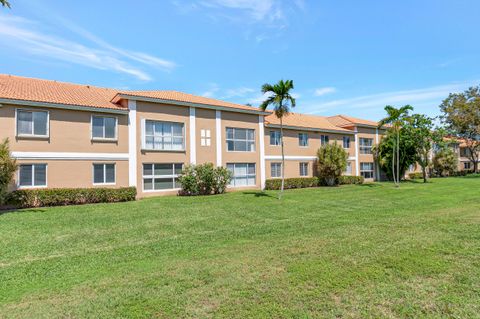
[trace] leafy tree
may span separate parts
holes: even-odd
[[[8,187],[12,181],[14,174],[17,169],[17,164],[15,159],[10,156],[9,141],[10,140],[6,139],[0,144],[0,205],[4,203],[5,197],[7,193]]]
[[[280,80],[278,83],[273,85],[269,84],[264,84],[262,87],[262,93],[270,95],[260,106],[261,109],[265,111],[269,106],[273,106],[273,111],[275,115],[280,121],[280,134],[281,144],[282,166],[282,177],[281,190],[279,194],[279,198],[280,200],[284,190],[284,179],[285,163],[284,152],[283,129],[283,117],[288,115],[290,111],[290,107],[294,108],[296,104],[295,97],[294,99],[290,93],[290,91],[295,88],[292,80]]]
[[[458,164],[458,159],[456,154],[452,148],[448,147],[442,147],[435,155],[433,161],[433,166],[435,173],[441,176],[445,176],[449,175],[453,173],[457,170]]]
[[[416,151],[417,158],[416,162],[421,166],[422,170],[423,179],[426,184],[427,181],[427,169],[430,164],[430,157],[434,144],[438,144],[442,141],[443,131],[435,130],[434,119],[422,114],[414,114],[407,119],[405,127],[414,144]]]
[[[381,168],[386,174],[389,179],[400,181],[400,176],[404,176],[409,166],[416,163],[417,159],[417,151],[415,145],[415,141],[411,131],[404,126],[399,129],[399,134],[402,138],[398,139],[397,131],[388,130],[386,135],[381,140],[379,144],[374,147],[374,155],[379,163]],[[398,172],[398,176],[393,176]],[[397,154],[397,145],[399,151]]]
[[[9,1],[5,0],[0,0],[0,4],[4,7],[11,8]]]
[[[336,143],[332,144],[326,144],[321,146],[317,153],[318,161],[318,173],[321,180],[325,182],[328,186],[333,186],[337,184],[339,178],[345,170],[347,166],[348,154],[342,147]]]
[[[467,148],[469,150],[468,155],[469,158],[474,167],[474,172],[478,172],[478,167],[480,152],[480,87],[472,87],[462,93],[452,93],[444,100],[440,106],[441,111],[443,112],[442,119],[448,129],[450,129],[454,135],[464,140]]]
[[[406,105],[398,109],[392,106],[388,105],[384,108],[387,113],[387,117],[383,118],[379,123],[378,127],[380,128],[388,124],[392,126],[388,129],[396,134],[396,140],[393,141],[392,158],[392,163],[391,167],[393,180],[396,186],[399,187],[400,177],[400,140],[401,128],[405,123],[408,116],[408,111],[413,111],[413,107],[409,105]]]

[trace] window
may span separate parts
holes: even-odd
[[[282,163],[271,163],[271,177],[273,178],[277,178],[282,176]]]
[[[299,162],[300,176],[308,176],[308,162],[301,162],[300,164]]]
[[[113,117],[92,116],[92,139],[117,139],[117,118]]]
[[[49,113],[46,111],[38,111],[16,110],[17,120],[17,136],[48,137],[49,133],[48,123],[49,121]]]
[[[270,131],[270,145],[274,146],[278,146],[281,145],[281,136],[280,131]]]
[[[255,130],[251,129],[233,128],[226,128],[227,134],[226,133],[227,148],[228,151],[247,152],[255,152]]]
[[[359,139],[360,149],[360,154],[372,154],[373,139],[371,138],[361,138]]]
[[[325,145],[329,143],[329,136],[327,135],[322,135],[320,136],[321,144],[321,145]]]
[[[202,129],[201,132],[201,146],[210,146],[211,144],[211,131],[207,129]]]
[[[151,191],[164,190],[177,189],[181,187],[177,177],[181,174],[183,168],[183,164],[179,163],[159,163],[157,164],[143,164],[143,189],[146,191]]]
[[[184,123],[163,122],[147,120],[145,123],[145,148],[149,150],[174,150],[179,151],[184,150]]]
[[[352,175],[352,162],[347,162],[347,164],[344,174],[347,175]]]
[[[471,168],[471,162],[464,162],[464,170],[470,170]]]
[[[229,186],[237,187],[246,186],[252,186],[256,185],[256,172],[254,163],[227,163],[227,169],[232,172],[233,176]]]
[[[115,164],[93,164],[93,184],[115,184]]]
[[[47,187],[47,164],[23,164],[19,166],[19,179],[18,183],[19,187]]]
[[[350,147],[350,137],[346,136],[344,136],[343,139],[343,148],[345,149],[349,149]]]
[[[306,133],[300,133],[298,134],[299,142],[299,146],[305,147],[308,146],[308,134]]]
[[[360,170],[361,176],[362,176],[366,179],[372,179],[374,176],[374,167],[373,163],[360,163]]]

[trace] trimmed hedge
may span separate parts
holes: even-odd
[[[363,184],[364,182],[364,177],[362,176],[353,176],[343,175],[338,178],[338,184],[341,185],[359,184]]]
[[[92,203],[107,203],[118,202],[135,201],[137,192],[135,187],[126,187],[122,188],[63,188],[41,189],[34,189],[16,190],[7,195],[7,204],[19,208],[27,208],[49,206],[54,206],[77,205]]]
[[[316,177],[311,177],[309,178],[286,178],[285,181],[284,185],[284,189],[304,188],[311,187],[317,187],[319,184],[319,179]],[[280,190],[281,186],[281,179],[268,179],[267,181],[266,179],[265,189],[270,190]]]
[[[409,173],[408,175],[409,179],[413,179],[411,180],[418,179],[423,179],[423,173],[421,172],[416,172],[412,173]]]

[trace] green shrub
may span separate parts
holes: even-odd
[[[284,187],[286,189],[303,188],[311,187],[315,187],[319,186],[319,179],[316,177],[311,177],[307,178],[303,177],[305,178],[286,178],[284,184],[285,182]],[[265,185],[265,189],[270,190],[280,190],[281,186],[281,179],[267,179]]]
[[[433,166],[435,174],[439,176],[454,176],[457,170],[458,162],[457,154],[450,148],[444,148],[436,153],[433,159]]]
[[[92,203],[106,203],[117,202],[134,201],[137,193],[135,187],[125,187],[123,188],[63,188],[41,189],[31,189],[17,190],[10,193],[7,197],[7,204],[20,208],[24,208],[50,206],[55,206],[76,205]]]
[[[415,172],[413,173],[409,173],[408,175],[409,179],[413,180],[414,179],[423,179],[423,175],[422,172]]]
[[[363,184],[364,182],[364,177],[362,176],[355,176],[343,175],[338,177],[338,184],[341,185],[359,184]]]
[[[347,166],[348,153],[339,145],[335,142],[334,144],[326,144],[321,146],[317,153],[318,159],[318,175],[323,184],[329,186],[333,186],[337,184],[339,178],[345,170]]]
[[[216,167],[211,163],[206,163],[206,164],[186,166],[182,172],[181,176],[178,178],[181,185],[180,195],[189,196],[219,194],[224,193],[232,177],[231,172],[223,167]]]
[[[16,160],[10,156],[9,141],[7,137],[0,145],[0,206],[4,203],[6,199],[8,187],[12,182],[14,174],[17,169],[17,165]]]

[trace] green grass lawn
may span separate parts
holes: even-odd
[[[219,317],[236,318],[259,317],[290,318],[439,317],[480,318],[480,178],[434,179],[431,183],[404,183],[399,190],[387,183],[287,191],[281,202],[275,198],[275,193],[240,192],[223,195],[196,198],[174,197],[151,198],[136,202],[25,210],[0,215],[0,317],[37,318],[124,318]]]

